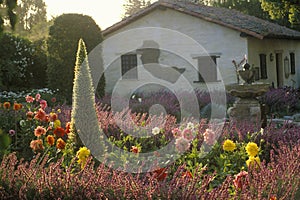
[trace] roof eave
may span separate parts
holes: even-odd
[[[119,22],[118,22],[115,24],[102,31],[102,33],[104,37],[109,34],[127,25],[128,24],[137,20],[141,17],[145,16],[146,15],[156,8],[160,6],[159,2],[154,2],[156,3],[152,4],[148,7],[140,11],[135,14],[125,18]]]
[[[280,35],[268,35],[264,37],[267,39],[279,39],[294,40],[300,40],[300,36],[294,36]]]

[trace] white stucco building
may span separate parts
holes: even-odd
[[[216,85],[220,83],[228,84],[237,82],[235,68],[232,61],[240,62],[246,54],[248,63],[256,70],[256,81],[270,83],[276,87],[287,86],[300,87],[300,32],[251,16],[232,10],[195,4],[186,2],[161,0],[156,2],[139,12],[126,18],[103,31],[104,39],[102,51],[105,69],[107,92],[128,90],[133,91],[144,84],[157,82],[167,87],[173,87],[185,89],[206,87],[208,85]],[[144,69],[137,49],[141,48],[142,44],[149,40],[154,41],[159,44],[160,53],[159,62],[164,67],[174,67],[186,69],[176,85],[163,80],[159,81]]]

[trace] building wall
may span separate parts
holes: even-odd
[[[163,51],[160,59],[160,63],[170,66],[176,66],[180,68],[184,67],[186,70],[183,75],[184,81],[174,87],[178,89],[187,90],[192,88],[196,88],[217,87],[224,81],[225,84],[234,83],[237,81],[235,71],[232,60],[240,61],[248,53],[247,42],[247,38],[240,37],[240,32],[182,13],[169,9],[156,9],[156,10],[141,18],[116,31],[112,34],[106,36],[103,45],[103,54],[105,67],[107,68],[105,72],[107,84],[107,92],[111,92],[114,89],[119,92],[127,90],[134,90],[133,84],[137,86],[146,80],[153,81],[142,69],[138,71],[139,80],[123,80],[119,79],[121,74],[121,62],[119,58],[124,53],[133,52],[142,45],[144,39],[148,39],[155,40],[160,44]],[[218,78],[219,82],[203,84],[193,82],[198,80],[197,68],[198,68],[197,60],[195,57],[205,55],[219,55],[217,62],[219,70]],[[141,65],[141,62],[138,56],[138,64]],[[187,87],[187,80],[189,85]],[[172,88],[169,84],[167,86]]]
[[[282,55],[282,59],[280,63],[282,69],[279,70],[283,73],[280,75],[283,81],[283,86],[288,86],[299,87],[300,79],[300,60],[296,58],[300,58],[300,41],[291,40],[273,39],[267,39],[261,40],[248,37],[248,45],[249,49],[248,56],[250,62],[249,65],[256,67],[260,67],[260,59],[259,54],[266,54],[267,58],[267,69],[268,79],[260,79],[259,82],[272,83],[277,87],[277,82],[276,59],[276,53],[280,54]],[[284,74],[284,60],[286,56],[290,60],[290,52],[295,52],[295,60],[296,74],[290,74],[287,79]],[[272,62],[270,58],[270,54],[272,54],[274,58]]]

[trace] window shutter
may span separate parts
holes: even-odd
[[[266,58],[266,54],[259,54],[260,60],[260,67],[261,75],[261,79],[265,79],[269,78],[267,76],[267,71]]]
[[[295,74],[296,73],[295,64],[295,53],[291,52],[293,53],[290,53],[290,60],[291,74]]]

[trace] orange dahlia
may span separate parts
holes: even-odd
[[[47,143],[51,146],[53,146],[55,142],[55,139],[53,135],[48,135],[46,138]]]
[[[62,149],[60,150],[64,149],[66,144],[64,140],[60,138],[57,140],[56,147],[58,149]]]
[[[17,103],[15,102],[13,106],[13,109],[16,111],[20,110],[21,108],[22,110],[23,105],[19,103]]]
[[[10,102],[5,102],[4,101],[3,106],[5,109],[9,109],[11,105]]]

